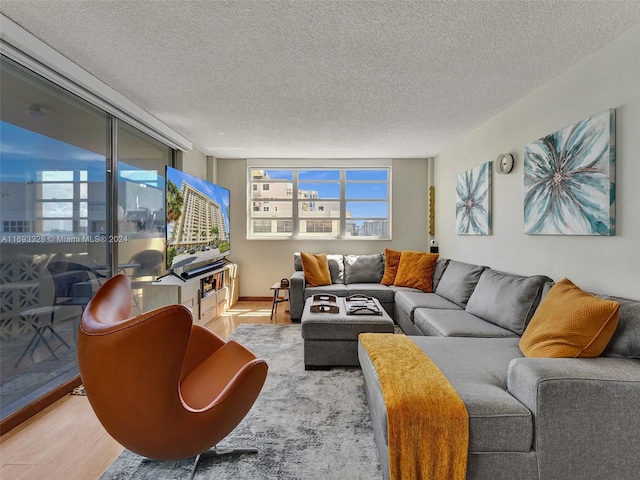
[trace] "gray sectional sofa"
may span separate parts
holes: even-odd
[[[384,274],[385,264],[384,254],[356,255],[328,254],[327,257],[332,283],[331,285],[314,287],[308,286],[305,280],[300,252],[295,252],[294,257],[294,271],[290,278],[290,289],[289,293],[291,321],[300,321],[306,299],[316,294],[331,294],[344,297],[361,294],[377,298],[390,316],[394,317],[394,298],[397,290],[414,290],[403,287],[388,286],[379,284]]]
[[[300,259],[294,257],[295,272],[291,277],[291,316],[300,315],[305,298],[319,291],[343,296],[360,293],[377,297],[401,328],[436,364],[459,394],[469,413],[469,451],[466,478],[491,480],[558,479],[637,479],[640,475],[640,301],[610,297],[620,303],[618,327],[603,354],[597,358],[525,358],[519,347],[520,337],[553,282],[545,276],[520,276],[497,271],[490,268],[439,258],[433,280],[433,294],[403,287],[379,285],[384,269],[384,255],[329,255],[333,284],[321,287],[305,287]],[[363,347],[359,344],[358,353],[364,377],[366,394],[383,473],[388,478],[387,421],[386,409],[375,368]],[[365,265],[372,269],[367,278]]]

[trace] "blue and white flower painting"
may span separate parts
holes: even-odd
[[[524,212],[524,234],[595,235],[615,235],[615,110],[611,110],[582,121],[538,140],[524,148],[524,185],[525,189]]]
[[[479,166],[461,173],[457,175],[456,192],[457,196],[456,207],[456,230],[459,235],[491,235],[491,217],[490,212],[491,190],[491,182],[492,162],[488,162]]]

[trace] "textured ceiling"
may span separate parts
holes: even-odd
[[[604,45],[640,21],[640,2],[619,0],[577,1],[322,1],[60,0],[1,0],[0,12],[193,142],[195,148],[208,155],[225,158],[309,157],[326,158],[388,157],[399,158],[434,156],[449,144]]]

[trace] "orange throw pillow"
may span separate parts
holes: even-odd
[[[596,357],[602,353],[610,340],[617,326],[619,315],[619,303],[611,300],[601,299],[581,290],[569,280],[565,278],[554,285],[542,301],[520,339],[519,346],[524,355],[529,357],[572,358],[581,357],[585,358]]]
[[[401,252],[390,249],[385,249],[385,265],[384,274],[382,279],[380,283],[384,285],[393,285],[396,277],[398,268],[400,261],[401,256]]]
[[[433,292],[433,277],[437,260],[440,255],[430,253],[407,251],[402,251],[398,268],[394,283],[395,286],[400,286],[416,288],[426,292]]]
[[[331,285],[332,283],[326,253],[316,254],[301,253],[302,264],[306,282],[311,286]]]

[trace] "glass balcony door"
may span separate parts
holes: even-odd
[[[108,263],[107,166],[110,159],[110,117],[104,112],[83,101],[9,60],[2,58],[0,66],[1,99],[0,114],[0,371],[1,415],[3,419],[76,376],[78,372],[76,356],[76,333],[82,309],[106,277],[104,266]]]
[[[144,311],[144,285],[165,272],[165,168],[171,161],[174,152],[170,147],[50,82],[11,60],[0,57],[1,102],[0,107],[0,415],[2,420],[78,376],[75,341],[82,310],[103,282],[118,272],[131,277],[133,287],[132,310],[134,314]]]

